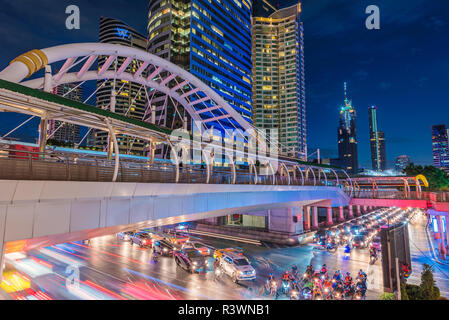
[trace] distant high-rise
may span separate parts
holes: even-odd
[[[349,173],[356,174],[358,171],[358,158],[356,128],[356,114],[355,110],[352,105],[352,101],[348,100],[347,95],[347,88],[346,83],[344,83],[345,95],[344,105],[340,109],[338,133],[338,150],[340,162]]]
[[[306,128],[305,87],[303,31],[303,25],[300,20],[301,4],[297,4],[283,9],[278,10],[267,17],[254,17],[252,23],[253,30],[252,34],[253,66],[253,104],[255,125],[259,128],[268,130],[277,129],[280,153],[284,155],[302,158],[305,156],[307,139]]]
[[[445,125],[433,125],[432,128],[432,136],[433,158],[434,167],[435,166],[449,172],[449,148],[448,131]]]
[[[63,145],[69,145],[73,146],[79,142],[80,138],[80,126],[75,124],[67,123],[55,120],[48,120],[48,130],[49,140],[56,141]],[[68,84],[63,84],[59,85],[53,89],[53,94],[55,94],[75,101],[82,102],[83,100],[82,86],[73,82]]]
[[[140,89],[141,85],[137,83],[122,80],[115,83],[116,103],[114,112],[139,120],[143,120],[147,106],[147,101],[145,92]],[[119,44],[120,45],[146,50],[147,44],[146,37],[135,30],[122,21],[109,18],[101,17],[99,39],[101,43]],[[97,84],[98,91],[96,95],[96,104],[98,108],[110,110],[111,96],[114,86],[114,78],[107,80],[100,80]],[[146,142],[121,135],[117,136],[120,152],[138,155],[143,155],[146,147]],[[106,149],[108,142],[108,133],[103,131],[94,131],[94,144],[96,148]],[[133,60],[126,69],[126,72],[131,72],[140,68],[141,62]],[[109,68],[109,70],[119,69],[125,60],[125,58],[118,58]],[[100,68],[106,61],[107,57],[98,57],[98,67]]]
[[[253,0],[253,5],[252,3],[253,8],[253,12],[252,13],[253,17],[268,17],[272,14],[278,10],[278,1],[270,0]]]
[[[369,115],[369,119],[370,141],[371,151],[372,169],[376,171],[386,171],[386,154],[385,139],[384,132],[378,130],[377,115],[377,110],[376,106],[372,106],[368,108]]]
[[[395,167],[396,171],[401,172],[411,163],[410,158],[406,155],[401,155],[395,158]]]

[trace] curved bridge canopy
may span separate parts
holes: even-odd
[[[61,84],[82,82],[92,80],[102,80],[109,79],[129,81],[140,84],[145,88],[147,96],[151,95],[147,89],[154,90],[164,94],[177,101],[187,111],[194,121],[199,122],[205,127],[214,122],[217,128],[234,128],[244,130],[253,128],[246,120],[215,91],[191,74],[180,67],[166,60],[142,50],[114,44],[94,43],[80,43],[63,45],[39,50],[33,50],[22,55],[12,61],[10,65],[0,73],[0,79],[22,84],[31,88],[48,90]],[[51,65],[59,62],[64,62],[59,72],[49,78],[43,77],[30,80],[24,80],[32,76],[47,65]],[[100,68],[95,68],[96,62],[100,58],[105,61]],[[139,68],[128,68],[134,64]]]

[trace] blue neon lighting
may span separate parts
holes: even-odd
[[[126,38],[129,39],[130,37],[130,31],[126,29],[117,27],[116,30],[116,34],[120,37],[124,39]]]

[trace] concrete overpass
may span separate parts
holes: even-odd
[[[238,213],[250,214],[254,211],[266,210],[271,219],[271,224],[288,232],[302,232],[304,207],[325,203],[335,207],[347,206],[351,200],[340,187],[300,186],[249,185],[176,184],[168,183],[123,183],[101,182],[49,181],[0,180],[0,233],[2,258],[4,253],[26,250],[58,243],[87,239],[126,230],[159,226]],[[293,216],[297,217],[294,223]]]

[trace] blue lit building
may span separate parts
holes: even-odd
[[[358,174],[358,157],[356,127],[356,113],[351,100],[347,99],[346,83],[344,84],[345,94],[344,106],[341,106],[339,116],[338,139],[338,143],[339,163],[344,167],[347,172],[354,174]]]
[[[146,37],[122,21],[116,19],[105,17],[101,17],[99,27],[99,42],[102,43],[116,44],[145,50],[147,46],[147,41]],[[139,120],[143,120],[147,104],[147,100],[145,95],[134,96],[141,86],[139,83],[121,81],[118,85],[123,86],[116,98],[116,104],[114,112]],[[119,144],[120,153],[135,155],[144,155],[147,142],[122,135],[118,135],[117,139]],[[97,81],[96,107],[105,109],[110,105],[111,97],[111,93],[114,87],[114,79]],[[108,133],[103,131],[93,130],[88,142],[100,150],[106,150],[108,143]],[[113,65],[110,66],[109,70],[113,70],[120,67],[126,59],[120,56]],[[133,61],[126,69],[127,72],[140,67],[141,62]],[[107,56],[100,56],[98,59],[98,67],[100,68],[106,62]],[[116,86],[116,91],[120,90]]]
[[[250,0],[223,0],[219,1],[199,0],[149,0],[148,33],[148,51],[164,58],[182,67],[200,79],[218,93],[238,112],[250,123],[252,123],[252,103],[251,16],[252,8]],[[162,123],[170,123],[171,112],[163,112],[164,108],[172,108],[170,104],[156,104],[156,115],[157,119],[163,116]],[[220,120],[228,128],[238,127],[237,123],[230,123],[231,120]],[[210,121],[207,125],[218,129],[222,129],[218,123]]]

